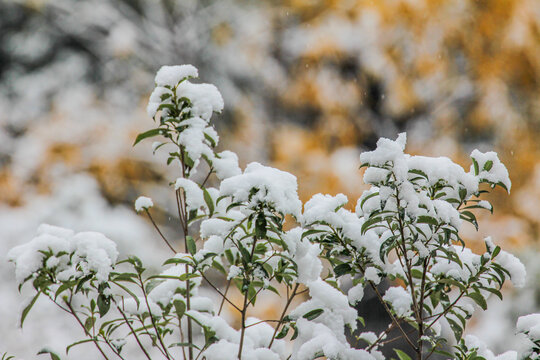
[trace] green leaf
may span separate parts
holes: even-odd
[[[157,128],[156,129],[152,129],[142,133],[138,135],[133,145],[134,146],[141,141],[147,138],[148,138],[162,134],[161,133],[161,129]]]
[[[312,320],[313,320],[320,316],[324,311],[323,309],[315,309],[303,315],[303,319],[304,318],[311,321]]]
[[[361,203],[360,204],[360,208],[363,209],[363,207],[366,201],[373,197],[377,196],[378,194],[379,196],[379,192],[375,192],[370,194],[369,195],[362,199]]]
[[[61,359],[57,354],[50,350],[44,348],[37,353],[38,355],[43,354],[49,354],[51,358],[51,360],[61,360]]]
[[[494,294],[498,297],[499,297],[500,300],[503,300],[503,296],[501,292],[499,290],[491,288],[483,288],[487,291]]]
[[[299,332],[298,333],[298,329],[295,324],[291,324],[291,325],[294,330],[294,332],[291,338],[291,341],[295,340],[298,336]]]
[[[362,224],[361,233],[362,235],[373,225],[378,223],[382,221],[384,219],[381,217],[374,217],[369,219]]]
[[[168,348],[177,347],[191,347],[200,350],[200,348],[194,344],[189,343],[185,342],[178,342],[169,345]]]
[[[231,250],[230,249],[226,249],[225,252],[226,257],[230,265],[234,265],[235,261],[234,262],[234,257]]]
[[[496,185],[500,186],[504,189],[509,193],[509,191],[507,187],[504,183],[500,182],[499,181]]]
[[[21,316],[20,322],[21,328],[22,328],[24,321],[31,309],[34,305],[41,293],[42,292],[37,292],[37,293],[31,301],[23,310]]]
[[[412,360],[411,357],[404,352],[398,349],[394,349],[395,353],[396,353],[400,360]]]
[[[418,269],[414,268],[412,269],[411,270],[411,274],[413,278],[422,279],[423,277],[423,272]]]
[[[261,239],[267,238],[266,237],[267,227],[267,223],[266,218],[262,212],[258,214],[255,224],[255,234],[256,238]]]
[[[137,278],[137,275],[132,273],[120,273],[118,274],[114,274],[114,276],[112,278],[113,281],[123,281],[135,283],[137,282],[132,278]]]
[[[417,217],[417,223],[423,223],[432,225],[437,226],[439,225],[438,221],[434,217],[423,215]]]
[[[285,337],[287,334],[290,328],[288,325],[284,325],[282,329],[280,331],[276,336],[275,338],[277,339],[281,339]]]
[[[452,319],[447,317],[446,318],[451,328],[454,333],[456,340],[458,341],[462,338],[463,330],[459,324]]]
[[[97,304],[100,316],[101,317],[102,317],[109,311],[111,302],[110,297],[106,296],[102,294],[99,294],[97,300]]]
[[[188,236],[186,238],[186,243],[187,249],[191,255],[194,255],[197,251],[195,242],[193,238],[194,237]]]
[[[227,275],[227,272],[224,267],[220,263],[215,260],[213,260],[212,265],[213,268],[221,272],[222,274]]]
[[[177,299],[173,301],[173,305],[175,309],[176,314],[179,320],[180,319],[181,319],[185,312],[186,308],[186,304],[182,301]]]
[[[203,188],[203,194],[205,202],[209,210],[209,215],[210,217],[213,215],[214,211],[214,205],[213,200],[211,196],[208,192],[206,188]]]
[[[484,165],[483,170],[488,171],[490,171],[493,165],[493,161],[492,160],[488,160]]]
[[[337,277],[341,276],[350,272],[351,271],[351,267],[350,265],[346,263],[342,263],[334,268],[334,272],[336,276]]]
[[[496,246],[491,255],[491,259],[493,259],[499,254],[501,250],[500,246]]]
[[[163,265],[176,264],[190,264],[193,262],[189,259],[181,258],[169,258],[171,259],[167,259],[163,264]]]
[[[466,295],[466,296],[474,300],[483,310],[487,310],[487,303],[484,297],[478,292],[474,292],[472,293]]]
[[[95,317],[89,317],[85,320],[84,327],[88,333],[90,331],[93,327],[95,323]]]
[[[473,163],[474,169],[474,173],[476,177],[479,173],[479,167],[478,163],[475,158],[471,158]]]
[[[411,173],[422,176],[423,177],[427,180],[428,178],[427,174],[422,171],[418,169],[412,169],[408,171],[410,172],[408,173]]]
[[[459,191],[460,200],[462,201],[465,200],[467,193],[467,189],[465,188],[460,188]]]
[[[214,139],[209,135],[206,133],[204,133],[204,136],[207,141],[211,144],[211,147],[216,147],[216,143]]]
[[[315,234],[321,233],[325,233],[328,231],[322,230],[310,229],[312,230],[305,231],[302,235],[302,240],[305,237]]]
[[[451,285],[458,287],[461,291],[465,291],[466,289],[465,285],[461,283],[461,282],[451,278],[448,278],[444,279],[439,279],[437,282],[445,284],[448,284],[449,286],[453,286]]]
[[[242,256],[243,261],[247,264],[249,264],[251,261],[251,255],[247,249],[241,244],[243,243],[239,243],[238,246],[239,249]]]

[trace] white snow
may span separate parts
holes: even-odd
[[[157,86],[170,86],[172,87],[177,85],[179,81],[185,78],[198,78],[198,70],[193,66],[188,64],[186,65],[162,66],[158,71],[155,77],[155,82]]]
[[[8,252],[7,259],[15,264],[16,279],[20,283],[40,269],[45,258],[44,252],[52,252],[53,257],[49,265],[57,266],[55,272],[60,280],[67,280],[73,277],[80,277],[94,273],[99,282],[107,281],[110,272],[117,261],[118,253],[116,249],[116,244],[102,234],[95,232],[82,232],[75,234],[70,230],[48,225],[44,225],[39,228],[37,236],[29,242],[15,247]],[[62,255],[58,253],[67,253]]]
[[[203,207],[206,207],[203,191],[198,184],[191,180],[184,178],[178,178],[175,183],[175,190],[183,189],[185,194],[186,205],[189,210],[197,210]]]
[[[223,196],[232,196],[234,202],[243,202],[247,203],[249,207],[255,207],[259,204],[262,203],[272,206],[275,210],[284,214],[293,214],[298,220],[300,217],[302,204],[298,197],[297,191],[298,187],[295,175],[270,167],[264,166],[256,162],[251,162],[246,168],[243,174],[231,177],[222,181],[220,188],[220,194]]]
[[[226,150],[217,154],[212,160],[212,165],[216,173],[217,177],[221,180],[241,174],[241,170],[238,164],[238,157],[235,153],[231,151]]]
[[[509,271],[511,280],[515,287],[522,287],[525,285],[526,277],[526,271],[525,267],[521,261],[515,256],[503,250],[502,249],[494,260],[507,270]]]
[[[377,269],[373,267],[369,267],[365,269],[365,271],[364,276],[366,280],[373,282],[374,284],[378,284],[381,280]]]
[[[477,161],[479,169],[478,177],[481,181],[484,180],[497,184],[496,183],[502,182],[510,192],[511,189],[511,180],[510,182],[508,171],[505,166],[501,162],[498,157],[497,153],[491,151],[489,152],[483,153],[475,149],[470,156]],[[492,164],[489,170],[483,169],[488,161],[491,161]],[[474,172],[474,167],[472,164],[470,172]]]
[[[364,295],[364,288],[362,284],[357,284],[357,285],[350,288],[347,295],[349,303],[354,306],[355,305],[362,300],[362,299]]]
[[[348,201],[347,197],[343,194],[338,194],[335,196],[319,194],[315,194],[304,206],[303,221],[304,224],[311,224],[315,222],[324,222],[333,225],[338,225],[344,223],[340,215],[336,213],[337,209],[345,205]]]
[[[151,198],[143,196],[141,196],[137,198],[135,202],[135,209],[137,212],[141,212],[143,210],[147,210],[153,207],[153,202]]]
[[[402,287],[398,286],[394,287],[390,287],[385,293],[382,299],[390,303],[395,312],[397,316],[402,317],[408,316],[411,312],[412,299],[411,294]]]

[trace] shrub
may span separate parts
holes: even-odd
[[[486,310],[488,296],[502,297],[501,289],[506,280],[522,287],[526,272],[520,261],[486,238],[484,254],[474,254],[459,235],[463,221],[478,227],[475,211],[493,211],[492,205],[482,197],[493,187],[512,188],[507,171],[494,152],[472,151],[470,172],[448,159],[405,155],[406,135],[401,133],[396,140],[380,139],[375,150],[361,154],[360,165],[365,168],[364,181],[371,186],[357,201],[355,212],[346,209],[348,197],[317,194],[303,206],[297,195],[297,183],[294,175],[253,162],[241,172],[237,155],[229,151],[216,152],[219,136],[210,121],[214,113],[222,111],[223,99],[214,85],[190,82],[199,75],[193,66],[164,66],[155,77],[156,86],[147,109],[156,126],[138,136],[134,144],[149,138],[160,138],[152,145],[153,151],[167,151],[167,164],[178,168],[181,176],[169,184],[176,199],[179,225],[184,241],[183,253],[165,236],[151,216],[152,199],[140,196],[135,203],[136,211],[146,213],[173,256],[163,262],[162,273],[151,274],[136,255],[119,261],[114,242],[95,232],[78,232],[43,224],[32,241],[11,250],[8,258],[13,262],[20,287],[29,282],[36,292],[21,316],[21,326],[38,297],[45,296],[77,321],[86,337],[66,348],[92,342],[104,359],[125,358],[122,350],[127,341],[138,347],[140,358],[190,359],[384,359],[383,350],[402,338],[405,347],[393,350],[399,359],[426,359],[436,352],[457,359],[537,359],[540,351],[540,314],[527,315],[518,321],[518,330],[523,333],[524,349],[495,357],[477,338],[462,335],[468,320],[477,309]],[[386,329],[376,335],[357,314],[366,286],[374,292],[391,320]],[[259,319],[248,317],[248,310],[270,291],[285,299],[278,319]],[[233,328],[222,314],[225,303],[240,316],[240,329]],[[198,292],[204,282],[221,298],[218,304]],[[394,284],[384,292],[378,285],[385,279]],[[454,337],[449,341],[440,330],[447,326]],[[212,176],[220,182],[219,188],[206,185]],[[353,285],[345,292],[340,284],[349,278]],[[236,302],[231,295],[234,287],[242,298]],[[54,360],[60,356],[44,348]]]

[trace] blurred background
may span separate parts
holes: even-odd
[[[471,330],[498,352],[513,347],[510,339],[517,316],[538,310],[540,299],[540,265],[536,258],[540,220],[540,4],[538,0],[284,0],[278,1],[218,0],[0,0],[0,250],[3,255],[12,247],[30,240],[41,222],[83,230],[99,230],[118,243],[122,254],[141,253],[144,260],[158,264],[168,255],[147,220],[133,211],[133,202],[141,193],[155,198],[161,224],[171,227],[172,194],[166,184],[176,178],[174,169],[165,167],[161,156],[152,156],[150,141],[131,148],[136,134],[153,126],[144,109],[153,85],[153,76],[161,65],[191,63],[199,69],[201,81],[213,83],[222,91],[226,111],[214,119],[221,136],[221,148],[238,152],[242,165],[256,160],[296,174],[303,202],[316,193],[346,193],[352,206],[365,188],[358,168],[360,151],[373,149],[379,136],[395,138],[399,132],[408,132],[408,153],[449,157],[469,169],[469,153],[475,148],[497,151],[509,170],[513,184],[510,196],[497,190],[491,198],[495,206],[495,215],[479,214],[480,232],[465,227],[463,235],[481,250],[484,235],[521,257],[529,271],[529,285],[524,289],[507,288],[505,302],[493,301],[489,312],[475,318]],[[17,293],[12,264],[1,261],[0,351],[31,359],[44,344],[61,349],[79,337],[79,330],[44,301],[29,317],[23,331],[16,327],[23,297]]]

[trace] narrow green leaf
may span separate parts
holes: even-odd
[[[315,309],[303,315],[303,319],[304,318],[311,321],[312,320],[313,320],[320,316],[324,311],[323,309]]]
[[[491,259],[493,259],[499,254],[501,250],[500,246],[496,246],[491,255]]]
[[[212,265],[213,268],[221,272],[222,274],[227,275],[227,272],[224,267],[220,263],[215,260],[213,260]]]
[[[488,171],[490,171],[493,165],[493,161],[492,160],[488,160],[484,165],[483,170]]]
[[[362,235],[372,226],[382,221],[384,219],[381,217],[374,217],[369,219],[362,224],[361,233]]]
[[[214,211],[214,205],[213,200],[211,196],[208,192],[206,188],[203,188],[203,193],[205,202],[209,210],[209,215],[210,217],[213,215]]]
[[[50,350],[44,348],[37,353],[38,355],[43,354],[49,354],[51,358],[51,360],[61,360],[61,359],[57,354]]]
[[[99,294],[97,300],[97,304],[100,316],[101,317],[103,317],[109,311],[111,302],[111,298],[102,294]]]
[[[42,292],[37,292],[37,293],[31,301],[23,310],[21,315],[20,324],[21,328],[22,328],[24,321],[31,309],[34,305],[41,293]]]
[[[288,325],[284,325],[282,329],[280,331],[276,336],[275,338],[277,339],[281,339],[285,337],[287,334],[290,328]]]
[[[370,194],[364,198],[362,200],[360,204],[360,208],[363,209],[363,207],[366,201],[369,200],[369,199],[379,195],[379,192],[375,192],[371,194]]]
[[[446,319],[450,325],[451,328],[454,333],[456,340],[458,341],[462,338],[463,330],[458,323],[453,320],[450,318],[446,317]]]
[[[422,279],[423,275],[422,271],[418,270],[420,269],[413,268],[412,270],[411,268],[411,274],[413,278]]]
[[[478,292],[474,292],[472,293],[466,295],[466,296],[474,300],[483,310],[487,310],[487,303],[484,297]]]
[[[400,360],[412,360],[411,357],[404,352],[398,349],[394,349],[395,353],[396,353]]]
[[[476,177],[479,173],[479,166],[477,161],[475,160],[477,159],[471,158],[473,163],[474,169],[474,173]]]
[[[204,136],[207,141],[211,144],[211,147],[216,147],[216,143],[214,139],[209,135],[206,133],[204,133]]]
[[[498,297],[499,297],[500,300],[503,300],[503,296],[501,292],[499,290],[491,288],[483,288],[487,291],[494,294]]]
[[[188,236],[186,238],[186,243],[187,249],[191,255],[194,255],[196,252],[197,251],[195,242],[193,238],[194,237]]]
[[[173,343],[168,346],[168,348],[177,347],[190,347],[194,348],[198,350],[200,350],[200,348],[194,344],[185,342],[176,342],[178,343]]]
[[[93,327],[95,323],[95,317],[89,317],[85,320],[84,327],[88,333],[90,331]]]
[[[267,227],[267,223],[266,218],[263,212],[262,212],[258,214],[255,224],[255,236],[259,239],[265,239],[266,237]]]
[[[291,324],[291,325],[294,330],[294,332],[291,338],[291,341],[295,340],[298,336],[299,332],[298,333],[298,329],[295,324]]]
[[[134,146],[141,141],[147,138],[159,135],[161,134],[161,129],[157,128],[156,129],[152,129],[142,133],[138,135],[133,145]]]
[[[325,233],[328,231],[322,230],[310,229],[312,230],[305,231],[302,235],[302,240],[305,237],[315,234],[321,233]]]
[[[174,300],[173,302],[173,306],[174,306],[176,314],[179,320],[180,319],[181,319],[184,314],[186,309],[186,305],[183,301],[179,300]]]
[[[334,268],[334,272],[337,278],[338,277],[344,275],[350,272],[351,271],[351,267],[350,265],[346,263],[342,263]]]
[[[434,217],[423,215],[417,217],[417,223],[423,223],[432,225],[436,226],[439,224],[437,220]]]

